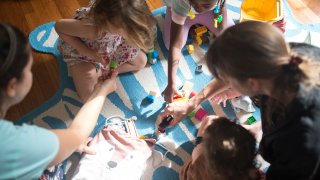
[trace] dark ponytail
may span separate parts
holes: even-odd
[[[27,39],[21,31],[14,27],[7,24],[0,23],[0,88],[2,89],[6,87],[8,83],[12,78],[17,78],[19,81],[22,77],[23,70],[27,64],[31,53],[29,44]]]

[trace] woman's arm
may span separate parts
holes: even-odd
[[[82,55],[90,57],[96,60],[100,59],[97,53],[93,50],[88,47],[82,42],[80,38],[85,38],[90,39],[92,40],[97,38],[97,30],[94,25],[90,23],[91,22],[85,20],[67,19],[60,19],[55,25],[55,29],[61,39],[62,39],[67,43],[77,50]]]
[[[229,86],[226,86],[223,82],[216,79],[213,79],[202,91],[192,98],[186,102],[178,102],[172,103],[167,106],[164,111],[160,116],[160,118],[163,118],[169,115],[173,115],[175,120],[171,121],[170,126],[173,126],[178,123],[194,110],[195,108],[205,100],[213,96],[218,93],[220,93],[225,90]]]
[[[205,100],[208,99],[213,96],[224,91],[224,90],[228,89],[228,86],[223,82],[219,80],[215,79],[213,79],[204,89],[195,96],[189,100],[192,107],[196,108],[199,105]]]
[[[48,168],[59,163],[71,155],[88,137],[96,125],[99,114],[105,101],[106,95],[110,93],[116,89],[116,85],[115,81],[117,73],[113,73],[111,78],[102,83],[98,83],[95,87],[94,91],[90,97],[77,114],[71,125],[66,129],[52,130],[52,132],[56,134],[59,140],[60,145],[58,153],[53,161],[49,164]]]

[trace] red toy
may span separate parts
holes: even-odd
[[[207,112],[202,108],[200,108],[195,114],[196,119],[199,119],[197,120],[202,121],[205,116],[207,116]]]

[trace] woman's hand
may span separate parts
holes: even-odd
[[[168,116],[168,115],[172,115],[174,118],[172,122],[171,120],[170,126],[174,126],[175,125],[188,116],[195,108],[191,102],[192,101],[179,101],[171,103],[165,108],[165,109],[163,113],[160,114],[160,118],[162,119]]]
[[[235,98],[241,96],[241,94],[237,91],[233,89],[229,88],[230,89],[227,89],[220,93],[216,95],[211,98],[211,102],[218,104],[223,103],[223,106],[226,107],[226,101],[229,99]]]
[[[110,71],[110,70],[107,72],[104,71],[102,76],[105,77],[109,77],[107,78],[99,78],[98,82],[97,83],[94,88],[96,90],[102,90],[105,95],[106,95],[116,90],[117,87],[116,82],[116,78],[118,74],[118,72],[116,71]]]

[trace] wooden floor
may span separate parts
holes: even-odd
[[[16,26],[20,29],[27,35],[35,28],[38,26],[51,21],[55,21],[62,18],[70,18],[76,9],[82,6],[86,6],[90,0],[0,0],[0,22],[5,22]],[[7,114],[6,119],[15,120],[39,106],[53,95],[57,90],[59,86],[58,66],[55,56],[34,52],[33,51],[34,63],[33,68],[34,82],[31,90],[23,102],[11,108]],[[319,0],[289,0],[288,1],[292,8],[299,19],[301,15],[301,21],[308,23],[309,21],[320,17],[319,13],[310,13],[311,12],[320,12]],[[151,10],[162,6],[161,0],[146,0]],[[306,8],[309,12],[309,13],[300,13],[302,10],[306,12]],[[294,5],[296,1],[301,2],[297,5]]]
[[[90,0],[0,0],[0,21],[14,25],[24,32],[26,36],[34,29],[38,26],[51,21],[55,21],[64,18],[70,18],[77,8],[86,6]],[[7,114],[6,118],[14,121],[35,108],[39,106],[51,97],[52,97],[59,87],[59,73],[57,61],[54,56],[47,54],[33,52],[34,62],[33,68],[34,80],[32,88],[30,92],[24,100],[19,104],[11,108]],[[158,8],[162,6],[161,0],[146,0],[151,10]]]

